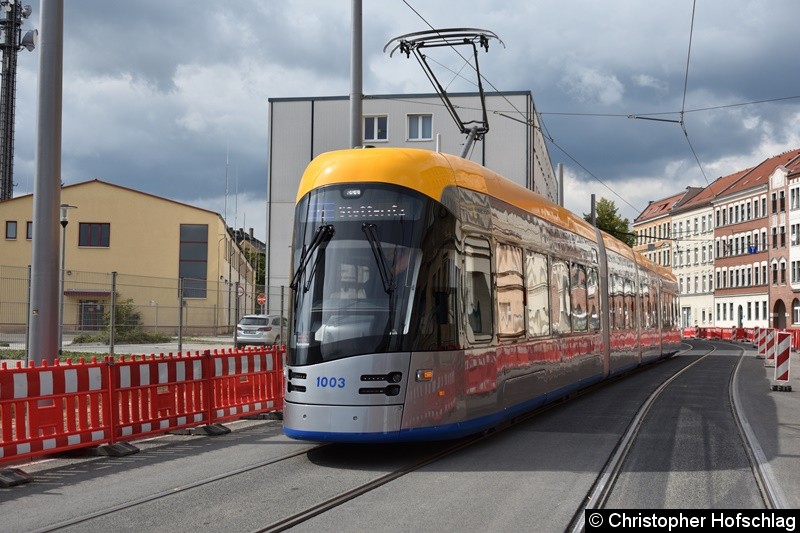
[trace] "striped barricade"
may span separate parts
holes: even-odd
[[[761,359],[765,359],[766,355],[767,347],[767,338],[769,333],[769,329],[765,328],[760,328],[759,333],[757,340],[757,351],[756,358]]]
[[[800,350],[800,330],[798,329],[793,329],[791,330],[792,338],[792,350],[796,351]]]
[[[112,439],[109,414],[108,377],[105,363],[94,361],[90,363],[61,364],[57,361],[53,366],[46,365],[24,368],[19,364],[16,368],[0,370],[0,461],[11,458],[18,459],[107,443]]]
[[[0,368],[0,463],[84,447],[118,443],[191,426],[209,425],[217,421],[234,419],[245,415],[281,410],[283,406],[283,357],[285,347],[269,349],[223,350],[219,353],[138,356],[117,361],[107,356],[103,362],[55,364],[51,366],[7,368],[4,363]]]
[[[200,355],[162,355],[134,358],[113,363],[112,396],[114,435],[119,440],[127,440],[206,423],[203,390],[203,359]]]
[[[211,387],[213,395],[209,416],[212,423],[237,418],[243,416],[282,409],[283,389],[282,351],[278,349],[269,349],[265,347],[230,353],[216,353],[211,355]]]
[[[775,350],[777,339],[777,330],[773,329],[769,329],[767,333],[767,337],[765,351],[765,358],[764,367],[773,367],[774,365]]]
[[[787,332],[779,332],[776,346],[775,363],[774,382],[772,386],[772,390],[791,390],[791,386],[788,385],[790,368],[791,340],[791,334]]]
[[[753,347],[756,348],[760,345],[763,329],[759,327],[755,327],[754,329],[753,342]]]

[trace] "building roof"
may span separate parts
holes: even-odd
[[[115,184],[95,178],[87,181],[62,186],[61,190],[76,188],[93,184],[99,184],[103,186],[110,187],[146,196],[178,205],[189,208],[220,216],[217,212],[173,200],[163,197]],[[0,200],[0,204],[7,202],[11,202],[33,196],[32,192],[5,200]]]
[[[717,196],[727,196],[741,192],[748,189],[768,184],[769,177],[777,167],[789,165],[796,161],[800,155],[800,147],[769,158],[747,171],[742,171],[743,173],[738,180],[733,181],[727,188],[721,191]]]
[[[673,209],[673,214],[677,214],[693,210],[710,204],[721,192],[730,187],[738,180],[753,169],[749,168],[729,175],[720,177],[699,193],[687,201],[682,202]]]
[[[431,93],[402,93],[390,94],[364,95],[364,100],[408,99],[441,98],[437,92]],[[317,101],[333,101],[350,100],[350,95],[338,95],[334,96],[328,96],[274,97],[268,98],[268,102],[294,102]],[[507,91],[485,92],[485,97],[526,96],[532,97],[531,90],[515,90],[513,91]],[[457,92],[448,94],[450,98],[470,97],[476,97],[480,96],[480,92]]]
[[[640,224],[649,220],[661,217],[669,214],[672,207],[682,199],[686,195],[688,191],[683,191],[679,193],[656,201],[651,201],[647,207],[634,219],[634,224]]]

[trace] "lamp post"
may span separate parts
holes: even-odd
[[[60,277],[59,306],[58,334],[59,344],[58,354],[61,355],[63,351],[63,330],[64,308],[64,295],[65,273],[65,260],[66,238],[66,228],[68,224],[68,209],[78,207],[66,204],[60,204],[60,224],[62,228],[61,263]]]

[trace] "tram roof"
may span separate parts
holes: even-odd
[[[297,196],[297,202],[314,188],[339,183],[375,182],[401,185],[417,191],[437,201],[441,201],[443,193],[446,188],[455,186],[482,193],[514,206],[591,240],[596,241],[594,227],[568,210],[474,162],[449,154],[419,149],[397,148],[371,148],[335,151],[322,154],[311,162],[302,177]]]
[[[318,156],[307,167],[301,180],[296,200],[298,202],[311,190],[322,186],[343,183],[360,183],[373,182],[401,185],[417,191],[437,201],[441,201],[444,189],[455,186],[486,194],[582,236],[592,242],[596,242],[595,228],[582,218],[550,201],[537,193],[521,186],[474,162],[449,154],[420,149],[386,147],[353,149],[328,152]],[[669,278],[675,278],[670,270],[657,265],[607,233],[602,232],[605,247]]]

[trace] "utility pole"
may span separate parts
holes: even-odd
[[[362,81],[362,0],[352,0],[351,66],[350,109],[350,147],[354,148],[362,145],[362,102],[363,98]]]
[[[23,38],[20,29],[24,19],[28,18],[31,13],[30,5],[22,6],[18,0],[1,0],[0,5],[0,12],[5,16],[0,22],[0,31],[2,35],[0,42],[0,51],[2,51],[2,81],[0,87],[0,200],[6,200],[13,197],[13,166],[14,144],[15,103],[17,59],[17,54],[23,47],[32,52],[35,45],[36,31],[29,31]]]
[[[40,22],[41,34],[39,72],[36,153],[36,167],[34,179],[32,260],[28,353],[30,359],[38,365],[44,360],[51,362],[58,357],[58,284],[59,276],[58,253],[59,211],[61,191],[62,89],[64,0],[42,0],[40,6]]]

